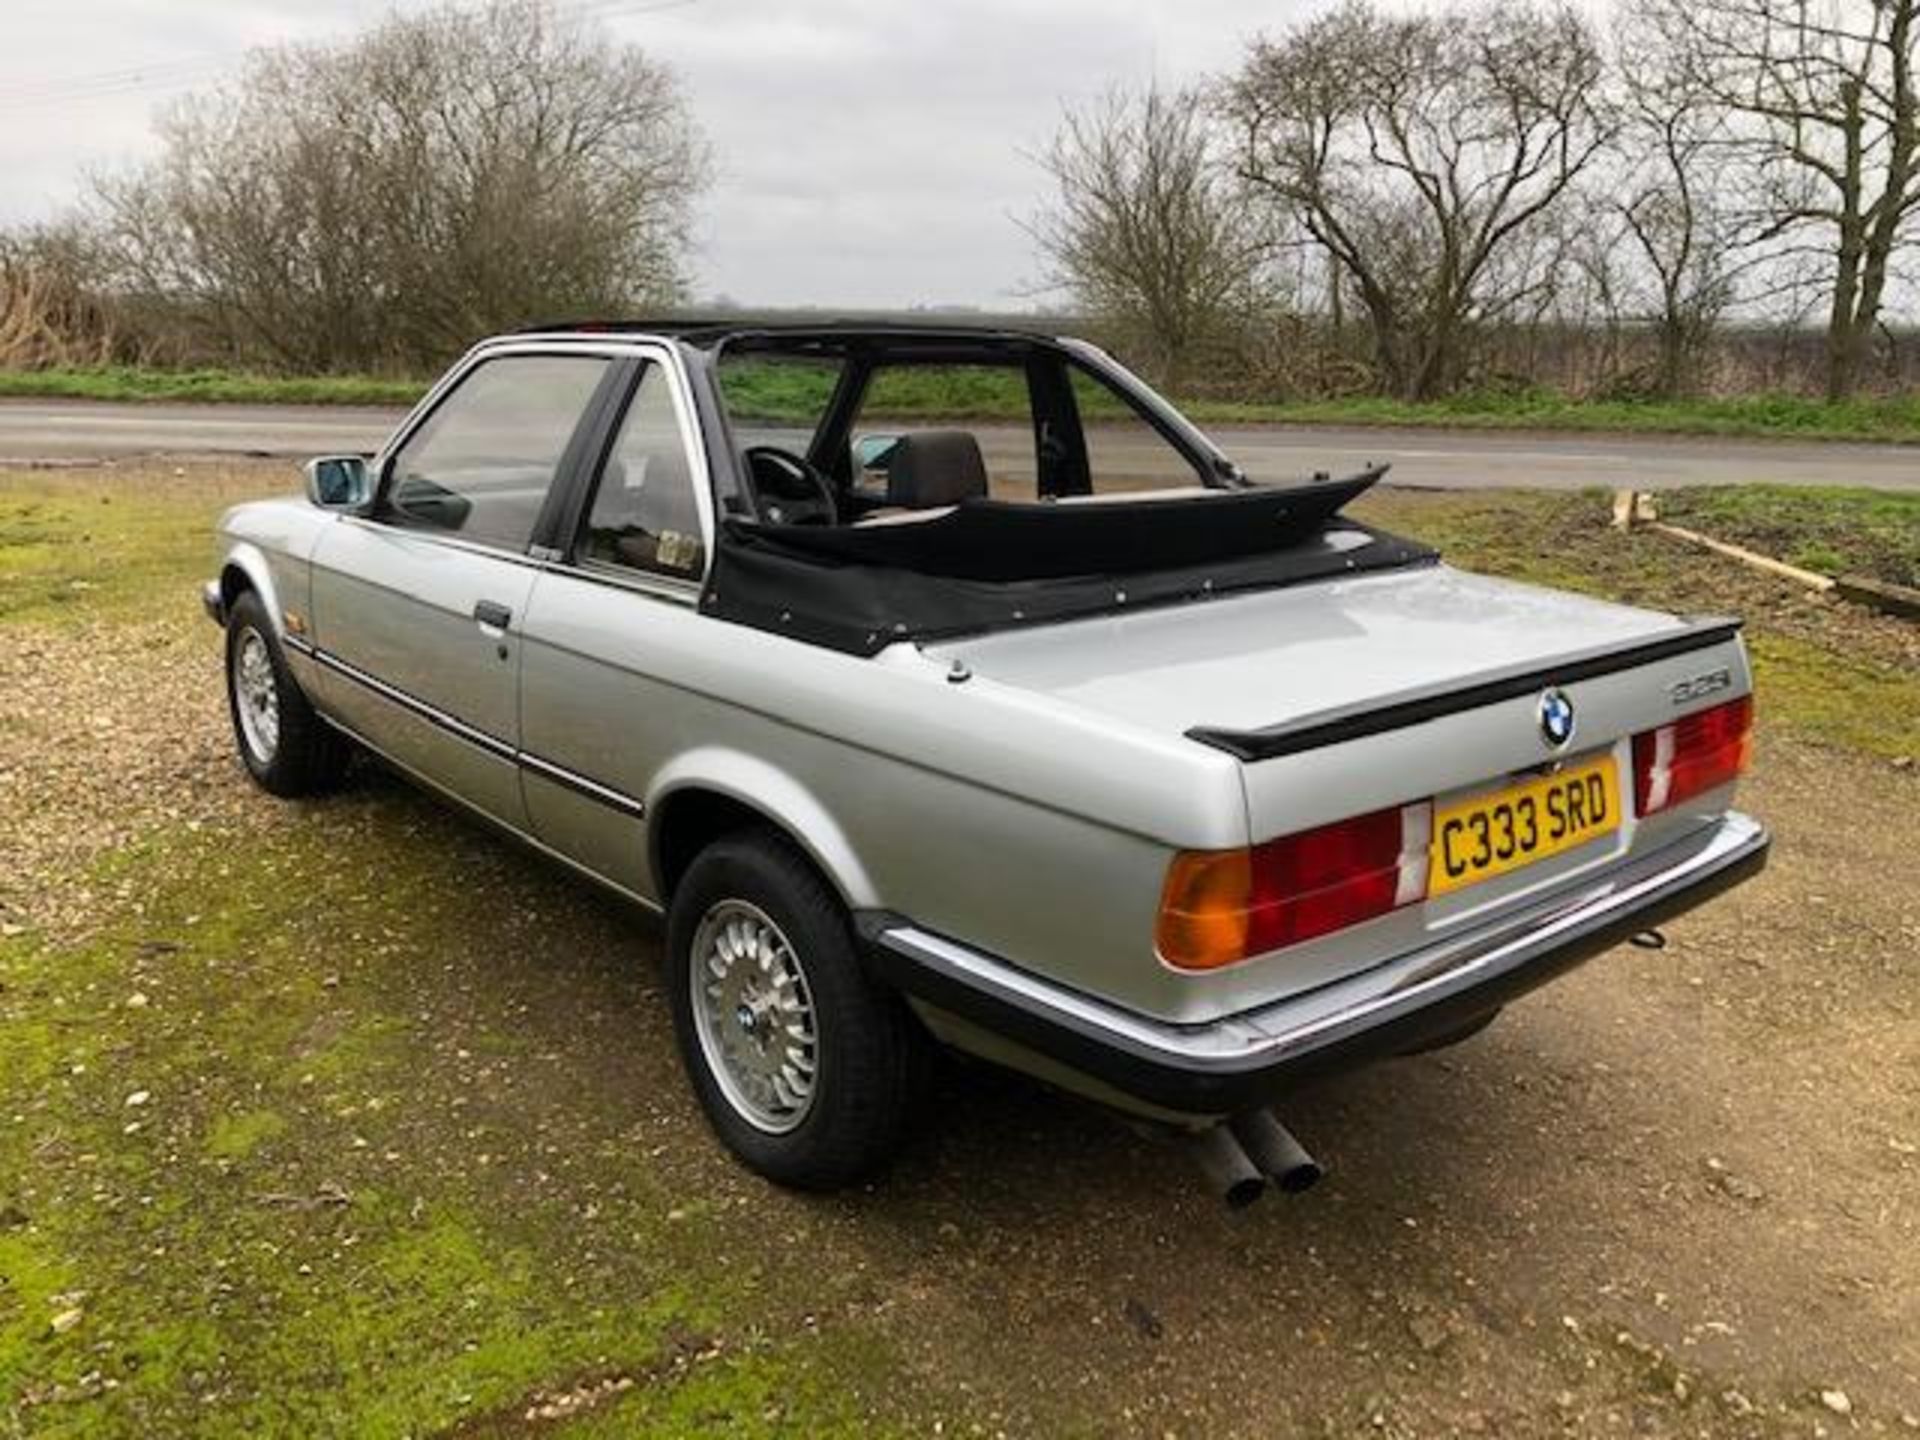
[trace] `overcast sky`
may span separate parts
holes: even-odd
[[[953,303],[1015,308],[1031,304],[1039,268],[1017,218],[1032,212],[1044,186],[1029,153],[1050,136],[1063,102],[1083,102],[1111,83],[1185,78],[1229,69],[1249,33],[1281,27],[1313,6],[1309,0],[678,0],[566,0],[674,66],[716,154],[716,181],[701,205],[694,293],[757,305],[894,306]],[[148,151],[153,107],[194,87],[214,83],[252,46],[349,34],[389,13],[389,0],[7,0],[6,45],[0,49],[0,224],[52,215],[76,195],[84,168],[119,165]]]

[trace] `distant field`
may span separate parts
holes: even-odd
[[[1375,397],[1265,404],[1187,399],[1181,407],[1200,422],[1651,433],[1920,444],[1920,393],[1835,404],[1801,397],[1769,395],[1678,402],[1573,400],[1545,393],[1470,394],[1419,404]],[[98,400],[367,405],[408,405],[426,389],[426,380],[360,376],[276,377],[217,370],[169,371],[120,367],[88,370],[0,371],[0,397],[79,398]],[[1017,373],[897,372],[884,378],[869,405],[901,418],[1009,419],[1025,415],[1025,397]],[[729,397],[740,411],[766,421],[802,421],[819,413],[832,379],[824,368],[755,364],[735,367],[727,380]]]

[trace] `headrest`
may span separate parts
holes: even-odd
[[[903,436],[889,453],[887,463],[887,504],[894,506],[917,509],[956,504],[968,498],[984,498],[988,492],[988,477],[980,448],[973,435],[965,430],[915,432]]]

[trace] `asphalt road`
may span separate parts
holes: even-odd
[[[1281,480],[1325,470],[1338,472],[1371,461],[1391,462],[1393,483],[1446,488],[1630,486],[1644,488],[1759,482],[1865,486],[1920,492],[1920,447],[1643,436],[1554,435],[1431,430],[1226,426],[1211,430],[1218,442],[1258,479]],[[245,454],[297,457],[376,448],[400,415],[383,409],[0,400],[0,460],[64,459],[152,454]],[[991,460],[1004,462],[1028,447],[1023,432],[1011,427],[976,426]]]

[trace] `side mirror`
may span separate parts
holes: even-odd
[[[305,465],[307,495],[311,503],[321,508],[333,510],[354,510],[366,505],[372,496],[371,473],[366,459],[358,455],[337,455],[316,458]]]
[[[857,468],[864,473],[884,472],[893,451],[897,448],[903,437],[897,434],[868,434],[857,437],[852,444],[853,455]]]

